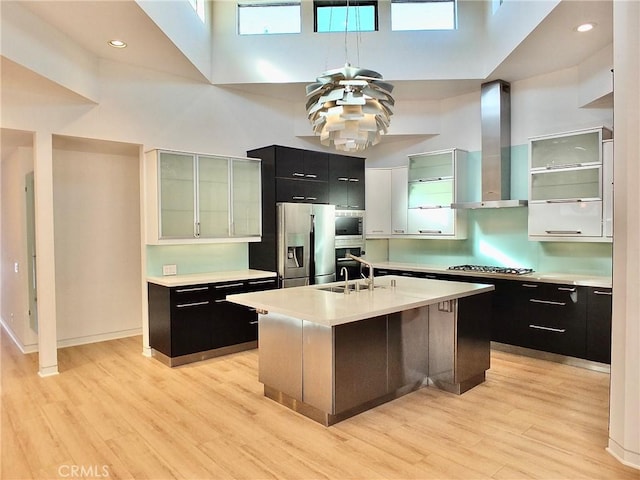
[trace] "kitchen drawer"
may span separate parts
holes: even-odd
[[[522,282],[521,291],[525,292],[525,309],[517,323],[516,340],[520,342],[522,346],[565,355],[584,358],[586,351],[586,324],[587,288],[573,285],[562,285]]]
[[[266,278],[262,278],[250,280],[245,281],[245,292],[250,292],[266,290],[273,289],[277,288],[277,277],[270,277]]]
[[[171,288],[171,303],[172,307],[179,304],[195,303],[210,300],[211,290],[210,285],[190,285],[186,286],[176,287]]]
[[[216,302],[220,300],[224,300],[227,295],[242,293],[246,292],[246,281],[242,280],[236,281],[211,284],[212,293],[212,297]]]

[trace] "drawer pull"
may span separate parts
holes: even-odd
[[[567,329],[560,329],[542,326],[531,324],[530,323],[529,328],[530,328],[558,333],[565,333]]]
[[[197,287],[191,288],[177,289],[176,292],[177,293],[193,292],[200,291],[204,291],[208,290],[209,287],[207,286],[203,286],[205,287]]]
[[[554,234],[561,235],[569,235],[567,234],[576,235],[580,235],[583,233],[579,230],[547,230],[545,231],[547,234],[554,235]]]
[[[420,232],[418,233],[423,234],[441,234],[442,232],[442,230],[422,230],[422,229],[418,231]]]
[[[241,282],[237,283],[236,283],[224,285],[216,285],[215,288],[218,289],[224,289],[236,287],[243,286],[243,283]]]
[[[317,175],[315,174],[306,174],[305,177],[308,178],[315,178],[313,179],[317,178]]]
[[[303,196],[292,196],[292,199],[295,200],[303,200],[306,198]]]
[[[338,181],[342,181],[346,182],[350,180],[349,179],[348,177],[338,177],[337,179]]]
[[[255,325],[259,323],[258,322],[257,319],[256,321],[252,321],[248,323],[251,325]]]
[[[535,303],[553,305],[562,306],[566,306],[566,302],[561,302],[545,300],[534,299],[530,299],[529,301]]]
[[[225,303],[228,301],[225,299],[215,299],[214,302],[219,304],[220,303]]]
[[[179,308],[192,307],[197,306],[208,305],[209,303],[209,301],[203,301],[201,302],[196,302],[184,304],[177,304],[176,307]]]
[[[405,233],[405,230],[403,229],[395,229],[394,228],[393,233]]]
[[[310,200],[313,201],[317,200],[317,197],[306,197],[306,200]]]
[[[361,181],[357,178],[349,178],[348,181],[351,182],[358,182]]]
[[[538,288],[538,285],[533,284],[529,284],[523,283],[522,286],[526,288]]]
[[[294,172],[292,175],[292,176],[297,177],[305,177],[305,174],[303,173]]]
[[[559,292],[560,291],[575,292],[576,290],[576,288],[574,287],[558,287]]]
[[[592,292],[596,295],[603,295],[612,296],[612,292],[610,291],[605,291],[595,290]]]
[[[261,280],[249,281],[250,286],[251,285],[255,285],[271,283],[275,283],[275,281],[274,279],[271,279],[267,280]]]

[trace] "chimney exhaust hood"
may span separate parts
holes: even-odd
[[[482,141],[481,164],[481,186],[482,196],[480,201],[451,204],[452,208],[463,209],[518,207],[527,205],[527,200],[510,200],[511,158],[510,113],[510,84],[502,80],[496,80],[481,85],[481,127]]]

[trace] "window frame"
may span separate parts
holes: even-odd
[[[298,34],[302,33],[302,0],[238,0],[236,3],[236,16],[237,14],[236,28],[237,34],[242,36],[265,35],[285,35]],[[240,12],[242,8],[268,8],[270,7],[298,7],[299,20],[297,25],[298,29],[297,31],[284,32],[268,32],[242,33],[241,24],[241,16]]]
[[[391,0],[390,11],[391,19],[391,23],[390,27],[392,32],[427,31],[453,31],[458,29],[458,0]],[[393,4],[436,4],[438,3],[449,4],[453,5],[452,19],[453,27],[451,28],[430,28],[408,29],[393,29]]]
[[[374,6],[374,21],[373,30],[346,30],[353,33],[368,32],[375,32],[379,31],[379,11],[378,0],[313,0],[314,33],[340,33],[340,31],[318,31],[318,8],[345,7],[367,7]]]

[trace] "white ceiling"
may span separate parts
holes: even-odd
[[[612,1],[588,1],[566,0],[560,4],[504,62],[485,79],[453,80],[394,81],[394,95],[395,99],[434,100],[477,91],[481,83],[498,78],[511,82],[577,65],[590,56],[612,43],[613,36]],[[204,80],[200,73],[133,0],[88,1],[26,1],[20,2],[50,24],[56,27],[97,57],[141,66],[159,71],[164,71],[190,78]],[[224,86],[257,94],[286,99],[297,98],[304,84],[248,84]],[[586,34],[577,34],[573,28],[583,21],[597,22],[597,28]],[[128,40],[129,48],[119,50],[108,47],[107,41],[113,38],[122,38]]]

